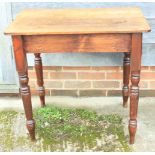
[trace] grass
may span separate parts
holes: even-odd
[[[43,108],[39,108],[34,110],[34,117],[36,121],[36,133],[37,141],[34,143],[30,142],[30,140],[26,134],[21,132],[26,130],[19,129],[19,126],[16,126],[16,123],[21,119],[22,121],[25,117],[23,113],[18,113],[14,111],[6,111],[0,112],[0,151],[46,151],[98,151],[114,152],[117,151],[131,151],[133,150],[129,147],[127,138],[124,134],[124,129],[122,119],[119,115],[98,115],[95,112],[82,109],[67,109],[50,106]],[[22,122],[18,123],[21,127],[25,126],[24,122],[20,121]]]
[[[0,142],[0,151],[3,147],[3,151],[11,151],[13,149],[14,145],[13,141],[14,141],[12,129],[13,121],[16,116],[17,116],[17,112],[13,111],[1,111],[0,114],[0,139],[1,139]]]
[[[51,106],[43,108],[37,109],[35,110],[34,117],[36,118],[37,122],[37,132],[40,138],[41,136],[43,140],[43,145],[46,150],[46,146],[50,147],[50,149],[54,151],[58,144],[63,145],[64,142],[68,142],[77,144],[79,145],[81,150],[77,150],[77,151],[81,151],[85,149],[96,151],[100,150],[105,151],[131,151],[131,150],[128,144],[127,138],[124,134],[123,126],[122,123],[122,119],[120,116],[116,115],[97,115],[97,113],[90,111],[82,109],[66,109],[55,107],[49,107]],[[99,146],[97,143],[97,139],[99,139],[103,141],[104,145]],[[107,138],[112,137],[111,140]],[[60,151],[64,151],[63,149]]]

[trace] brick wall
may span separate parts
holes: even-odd
[[[119,96],[121,95],[122,83],[122,67],[116,66],[118,67],[53,67],[45,66],[44,68],[43,66],[44,72],[44,85],[46,89],[46,95],[57,96],[83,96],[81,97],[88,96]],[[144,66],[143,68],[142,66],[141,76],[141,80],[139,85],[140,87],[140,96],[155,96],[155,67]],[[35,71],[33,67],[29,67],[29,83],[31,87],[31,90],[32,94],[36,94],[38,92],[36,91],[37,87],[36,80]]]

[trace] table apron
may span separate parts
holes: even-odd
[[[51,35],[26,35],[22,36],[23,42],[23,46],[24,50],[28,53],[48,53],[67,52],[130,52],[131,50],[131,38],[132,34],[128,33],[120,33],[114,34],[111,33],[107,34],[71,34]]]

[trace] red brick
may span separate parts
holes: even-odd
[[[149,71],[149,66],[141,66],[141,70],[144,71]],[[123,70],[123,66],[121,66],[121,70]]]
[[[112,70],[113,71],[120,70],[120,67],[118,66],[97,66],[99,67],[95,66],[97,67],[92,67],[92,70],[97,70],[98,71],[103,70],[107,71],[108,69],[108,71]]]
[[[28,71],[28,74],[29,78],[34,79],[36,79],[36,73],[33,71]]]
[[[72,66],[44,66],[43,68],[44,70],[45,88],[47,88],[48,94],[53,93],[53,95],[62,95],[64,94],[70,96],[76,96],[81,94],[81,96],[96,96],[101,96],[105,93],[106,89],[107,88],[108,88],[107,93],[108,96],[113,96],[122,95],[119,93],[123,90],[116,90],[116,88],[120,88],[120,85],[123,86],[123,79],[122,66],[107,66],[91,67],[87,66],[82,67]],[[139,82],[140,90],[148,90],[142,92],[142,96],[150,96],[148,93],[152,93],[151,94],[152,97],[153,90],[151,89],[155,89],[155,66],[142,66],[141,79],[140,84]],[[32,90],[32,93],[35,94],[37,88],[36,75],[34,67],[30,66],[28,71],[30,80],[29,79],[29,84]],[[78,78],[76,81],[76,74],[78,74]],[[63,86],[63,83],[66,88],[66,90]],[[50,79],[48,79],[48,73],[49,75]],[[61,81],[63,80],[68,80],[66,81]],[[89,81],[89,80],[93,80],[94,81]],[[79,91],[79,94],[76,92]],[[91,84],[92,82],[92,86],[91,88]],[[81,90],[77,90],[80,89],[81,87]],[[99,91],[102,90],[103,92]],[[115,90],[112,89],[115,88]],[[73,93],[71,92],[74,91]]]
[[[141,66],[141,70],[149,70],[149,66]],[[121,66],[122,71],[123,70],[123,66]]]
[[[65,88],[90,88],[91,86],[91,82],[89,81],[66,81],[65,84]]]
[[[36,75],[35,71],[28,71],[28,74],[29,78],[34,79],[36,79]],[[44,79],[48,79],[48,72],[43,72],[43,77]]]
[[[120,84],[118,81],[93,81],[93,88],[119,88]]]
[[[50,74],[50,78],[53,79],[76,79],[76,73],[74,72],[53,72],[51,73]]]
[[[141,68],[142,72],[144,70],[149,71],[149,66],[142,66]]]
[[[107,73],[106,78],[107,79],[120,80],[124,79],[123,78],[123,76],[122,72],[109,72],[111,73],[107,72],[106,75]]]
[[[146,80],[151,79],[155,79],[155,72],[141,72],[141,79]]]
[[[155,66],[150,66],[150,71],[155,71]]]
[[[93,80],[105,79],[105,73],[95,72],[89,73],[91,72],[79,72],[78,75],[78,79],[82,79]]]
[[[43,69],[46,70],[53,70],[58,71],[62,70],[62,66],[43,66]]]
[[[79,66],[81,67],[68,66],[64,66],[63,69],[64,70],[90,70],[92,68],[90,67],[83,67]]]
[[[45,87],[46,88],[62,88],[63,87],[63,83],[60,81],[45,81],[45,85],[44,83]]]

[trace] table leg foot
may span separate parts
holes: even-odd
[[[32,141],[35,141],[35,121],[33,120],[27,120],[26,122],[26,126],[29,132],[30,137]]]
[[[130,140],[130,144],[134,144],[136,131],[137,129],[137,121],[135,120],[130,120],[129,122],[129,126]]]

